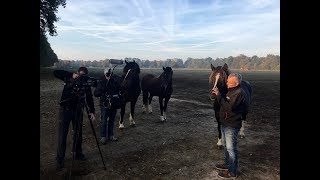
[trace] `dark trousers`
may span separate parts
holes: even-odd
[[[109,140],[114,134],[114,124],[115,118],[117,111],[117,109],[111,109],[103,107],[101,107],[101,123],[100,121],[101,127],[101,137],[106,137],[108,135]]]
[[[57,153],[56,160],[59,162],[63,162],[65,157],[66,145],[67,136],[68,134],[70,121],[72,121],[73,133],[73,144],[72,151],[79,155],[82,153],[82,136],[83,114],[83,107],[80,105],[78,105],[74,107],[66,106],[61,106],[59,110],[59,114],[58,135],[58,140]],[[75,150],[74,148],[75,145]]]

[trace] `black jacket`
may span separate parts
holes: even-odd
[[[99,81],[95,90],[94,91],[94,96],[96,97],[100,97],[100,105],[101,107],[106,100],[107,98],[107,95],[120,95],[121,88],[120,84],[116,81],[115,81],[113,77],[110,78],[110,80],[108,80],[104,77]]]
[[[55,70],[53,73],[55,77],[65,82],[60,101],[60,106],[75,106],[79,101],[80,100],[85,98],[85,102],[86,101],[89,108],[89,112],[91,113],[95,113],[94,103],[91,88],[90,86],[84,86],[83,89],[84,89],[83,92],[84,94],[77,93],[77,92],[74,87],[76,80],[72,78],[73,73],[63,70]],[[81,97],[78,96],[80,95]]]
[[[241,86],[236,86],[238,87],[230,88],[225,96],[219,95],[217,98],[218,103],[221,105],[219,115],[220,113],[220,120],[222,124],[222,125],[235,128],[241,128],[243,116],[246,111],[246,107],[245,96],[244,91],[239,87]]]

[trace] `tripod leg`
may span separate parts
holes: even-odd
[[[101,157],[104,168],[105,171],[106,169],[105,163],[101,152],[101,151],[98,140],[96,134],[92,121],[89,115],[89,111],[87,105],[85,105],[86,111],[88,115],[88,117],[92,131],[95,138],[98,149]]]

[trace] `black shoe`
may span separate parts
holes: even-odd
[[[77,154],[75,157],[76,160],[79,160],[83,161],[87,160],[87,159],[84,154],[80,153],[82,154]]]
[[[109,141],[117,141],[119,140],[115,137],[113,136],[109,138]]]
[[[102,137],[100,141],[101,144],[104,145],[105,145],[107,141],[106,137]]]

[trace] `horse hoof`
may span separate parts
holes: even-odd
[[[219,151],[220,150],[223,149],[223,146],[218,146]]]
[[[246,137],[244,135],[240,135],[240,139],[244,139]]]
[[[135,124],[131,124],[130,127],[135,127],[136,125]]]

